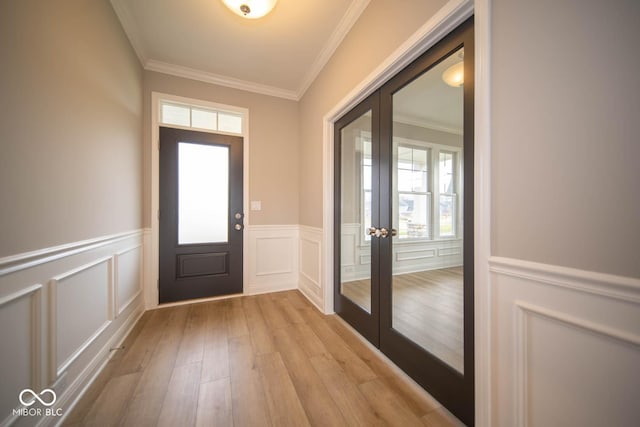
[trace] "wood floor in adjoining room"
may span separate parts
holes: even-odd
[[[65,420],[64,425],[185,426],[375,426],[453,426],[461,424],[433,398],[416,390],[335,316],[324,316],[297,291],[283,292],[171,307],[146,312],[124,342],[124,348],[116,353]]]
[[[394,275],[392,286],[392,321],[394,329],[459,371],[463,372],[464,363],[463,310],[463,267],[461,266]],[[342,294],[369,312],[371,303],[371,287],[370,280],[359,280],[342,283]]]

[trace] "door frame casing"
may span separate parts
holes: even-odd
[[[248,234],[246,230],[250,223],[250,210],[246,207],[249,194],[249,109],[197,99],[178,96],[154,91],[151,95],[151,139],[147,142],[151,155],[151,208],[149,213],[151,226],[146,259],[146,265],[144,269],[145,303],[145,309],[149,310],[159,306],[158,282],[159,278],[159,223],[158,219],[159,201],[159,130],[160,126],[159,117],[159,106],[161,101],[172,101],[193,106],[236,112],[243,115],[242,135],[232,134],[243,138],[243,207],[244,213],[243,254],[248,254]],[[243,290],[248,282],[248,264],[243,258]],[[195,300],[187,300],[175,303],[163,304],[162,306],[189,304]],[[196,301],[214,300],[228,297],[228,296],[200,299]],[[223,134],[225,132],[210,132]]]
[[[323,233],[321,260],[321,271],[324,309],[325,315],[334,313],[333,299],[334,285],[334,223],[334,123],[378,88],[470,17],[475,15],[475,60],[474,139],[475,143],[474,170],[474,284],[475,397],[475,421],[477,426],[492,426],[492,418],[491,325],[491,299],[489,265],[491,242],[491,204],[490,87],[490,0],[450,0],[428,21],[328,112],[323,117]]]

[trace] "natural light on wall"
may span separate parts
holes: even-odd
[[[233,12],[242,17],[249,19],[258,19],[268,14],[274,7],[277,1],[278,0],[222,0],[225,5]]]

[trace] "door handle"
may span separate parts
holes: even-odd
[[[240,224],[235,224],[234,229],[238,231],[242,230],[243,226]]]
[[[392,228],[391,231],[383,227],[384,228],[380,229],[380,236],[383,238],[385,238],[389,236],[390,233],[392,237],[397,235],[397,230]]]
[[[374,236],[378,238],[383,237],[381,238],[385,238],[388,237],[390,233],[392,237],[397,235],[397,230],[392,228],[390,232],[387,228],[381,228],[371,227],[367,229],[370,236]]]

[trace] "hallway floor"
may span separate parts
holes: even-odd
[[[158,309],[145,313],[117,352],[65,421],[64,425],[187,426],[369,426],[378,425],[401,426],[455,426],[461,424],[433,398],[412,388],[395,370],[336,317],[322,315],[297,290]]]

